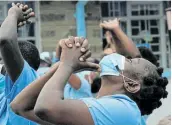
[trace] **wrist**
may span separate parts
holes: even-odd
[[[118,31],[120,28],[119,26],[115,26],[113,29],[114,32]]]
[[[18,19],[18,14],[15,12],[13,11],[8,13],[8,17],[12,17]]]
[[[74,71],[73,65],[71,64],[60,61],[59,68],[62,68],[66,70],[64,71],[67,71],[71,73],[75,72]]]

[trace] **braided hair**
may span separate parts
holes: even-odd
[[[133,99],[137,104],[140,110],[142,115],[147,115],[151,114],[154,109],[159,108],[162,104],[161,100],[159,99],[166,98],[167,98],[168,92],[166,91],[166,87],[168,83],[168,81],[166,77],[161,77],[163,72],[163,68],[157,68],[157,73],[153,73],[148,75],[143,78],[143,83],[140,91],[138,95],[137,96],[133,95],[132,96]],[[158,75],[155,74],[159,73],[158,74]]]
[[[152,63],[153,64],[157,66],[159,65],[158,61],[156,57],[151,50],[145,47],[138,47],[139,50],[142,57],[142,58],[146,59]]]

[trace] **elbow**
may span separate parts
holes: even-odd
[[[21,116],[30,110],[31,110],[31,108],[26,105],[23,105],[23,104],[13,101],[10,103],[10,107],[12,111],[16,114]],[[33,109],[33,108],[32,109]]]
[[[17,104],[13,102],[10,104],[10,107],[15,114],[20,115],[21,115],[23,111],[18,104]]]
[[[10,38],[6,37],[1,37],[0,40],[0,47],[2,48],[7,45],[11,45],[10,44],[12,40]]]
[[[35,106],[34,108],[34,112],[36,116],[43,120],[47,121],[47,119],[49,115],[48,116],[49,112],[49,109],[44,106]]]

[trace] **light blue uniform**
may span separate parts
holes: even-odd
[[[92,98],[84,99],[83,100],[87,105],[94,121],[95,125],[146,125],[146,121],[147,117],[144,116],[142,117],[139,109],[136,103],[133,101],[128,97],[124,95],[110,95],[112,96],[108,96],[97,99]],[[114,53],[104,57],[100,62],[101,70],[100,76],[107,76],[111,75],[115,77],[115,76],[119,76],[120,74],[117,68],[118,66],[119,70],[124,70],[125,68],[125,57],[119,54],[115,53]]]
[[[5,76],[1,74],[0,75],[0,94],[4,91],[5,87]]]
[[[13,83],[8,75],[6,76],[5,77],[5,91],[1,94],[0,95],[0,125],[36,125],[36,123],[35,123],[17,115],[11,110],[10,105],[10,104],[17,95],[27,86],[33,81],[37,78],[37,75],[35,70],[31,68],[27,62],[25,60],[24,65],[24,67],[20,75],[17,80],[16,80],[14,84]]]
[[[66,84],[64,90],[64,98],[67,99],[76,99],[88,97],[92,97],[91,88],[90,84],[89,83],[82,75],[83,74],[75,74],[80,78],[81,82],[81,87],[77,90],[72,87],[69,83]]]
[[[98,99],[92,98],[84,98],[79,100],[83,101],[86,104],[88,108],[94,122],[94,125],[141,125],[141,114],[139,109],[136,103],[127,96],[125,95],[119,94],[115,94],[117,95],[106,96]]]

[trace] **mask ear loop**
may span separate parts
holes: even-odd
[[[118,68],[120,67],[116,66],[116,70],[117,69],[119,73],[123,78],[124,83],[126,84],[125,79],[126,78],[135,83],[138,83],[134,80],[130,79],[130,78],[123,75],[123,71]]]

